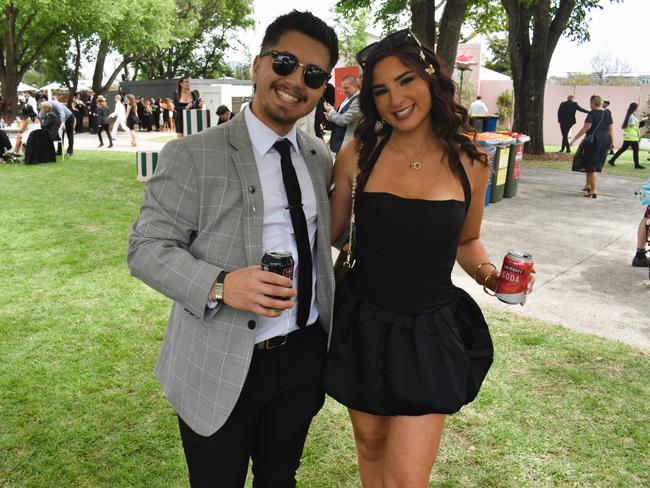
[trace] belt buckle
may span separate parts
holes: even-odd
[[[285,336],[276,336],[276,338],[277,338],[281,338],[283,340],[279,343],[274,345],[272,345],[271,340],[276,339],[274,338],[267,340],[267,345],[266,349],[268,350],[276,348],[283,346],[287,343],[287,339],[288,335],[283,335]]]
[[[283,336],[277,336],[266,340],[258,344],[256,347],[259,350],[269,350],[284,346],[287,342],[288,334]],[[274,344],[274,340],[281,339],[281,342]]]

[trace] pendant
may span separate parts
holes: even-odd
[[[420,162],[418,161],[414,161],[409,164],[410,169],[416,170],[420,170],[422,166]]]

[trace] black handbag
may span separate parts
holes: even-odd
[[[349,226],[349,234],[348,239],[344,245],[342,246],[334,265],[335,284],[338,286],[345,280],[351,270],[354,266],[355,262],[353,258],[353,246],[355,235],[355,203],[358,169],[356,169],[352,183],[352,193],[351,210]]]

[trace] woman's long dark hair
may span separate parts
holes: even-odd
[[[182,76],[177,83],[177,96],[180,102],[182,90],[182,83],[184,80],[188,80],[191,78],[188,76]]]
[[[392,126],[384,123],[380,131],[376,131],[377,122],[381,123],[381,117],[377,109],[372,91],[374,66],[381,60],[389,56],[396,56],[407,66],[428,82],[432,101],[430,116],[433,127],[433,135],[438,137],[442,142],[449,167],[454,174],[461,178],[459,167],[461,153],[465,152],[473,159],[488,165],[487,155],[472,141],[472,136],[477,131],[468,125],[468,111],[455,100],[456,85],[441,66],[435,54],[425,47],[421,47],[426,59],[422,61],[420,57],[421,50],[414,40],[395,47],[379,45],[368,55],[364,67],[364,76],[359,98],[362,117],[354,134],[359,144],[359,175],[358,184],[361,189],[365,186],[371,171],[370,160],[379,137],[389,136],[392,132]],[[432,76],[424,69],[431,63],[436,72]]]
[[[632,102],[629,106],[622,125],[622,129],[626,129],[628,126],[629,119],[632,114],[636,111],[638,107],[637,103]]]

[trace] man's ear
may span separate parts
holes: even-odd
[[[259,69],[259,66],[261,62],[261,59],[259,55],[256,55],[254,59],[252,69],[253,81],[255,81],[256,77],[257,70]]]

